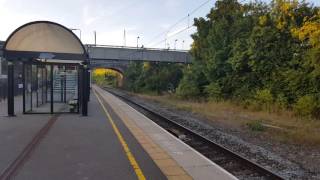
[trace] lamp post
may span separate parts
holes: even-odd
[[[79,31],[79,37],[81,41],[81,29],[74,28],[70,28],[71,31]]]
[[[97,44],[96,31],[94,31],[94,44],[96,47]]]
[[[139,45],[139,41],[140,37],[138,35],[137,40],[137,49]]]

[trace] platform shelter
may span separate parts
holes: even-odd
[[[23,64],[22,76],[22,84],[19,84],[23,90],[23,114],[33,113],[49,113],[53,114],[58,113],[81,113],[86,116],[89,97],[89,84],[88,55],[84,46],[76,35],[69,29],[57,23],[46,21],[34,21],[26,24],[18,28],[9,36],[4,45],[3,49],[4,57],[8,62],[8,116],[15,116],[14,105],[14,65],[16,61]]]

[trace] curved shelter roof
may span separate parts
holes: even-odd
[[[79,39],[72,31],[65,27],[59,24],[53,22],[45,21],[34,21],[36,22],[31,22],[24,25],[15,30],[9,37],[6,42],[3,48],[4,52],[4,56],[9,60],[30,59],[42,59],[78,61],[85,61],[87,58],[87,54],[85,48]]]

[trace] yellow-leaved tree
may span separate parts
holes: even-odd
[[[292,30],[292,34],[300,40],[306,43],[313,48],[319,48],[320,46],[320,11],[318,11],[317,14],[310,18],[305,18],[304,21],[303,26],[299,28],[293,28]]]

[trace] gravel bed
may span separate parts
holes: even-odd
[[[311,158],[308,163],[298,163],[301,161],[305,161],[304,155],[310,156],[310,151],[306,152],[301,152],[301,148],[289,145],[277,144],[279,146],[275,147],[275,143],[264,137],[259,137],[259,135],[253,133],[249,134],[233,128],[229,128],[219,123],[210,122],[204,117],[187,111],[174,109],[174,108],[165,106],[157,102],[139,97],[126,92],[117,90],[116,93],[128,96],[137,103],[144,105],[166,117],[171,119],[195,131],[217,143],[232,150],[257,163],[277,173],[287,179],[320,179],[320,175],[319,164]],[[320,161],[320,152],[317,151],[311,152],[311,156],[313,156]],[[298,154],[302,157],[296,156]],[[291,159],[287,158],[291,156]]]

